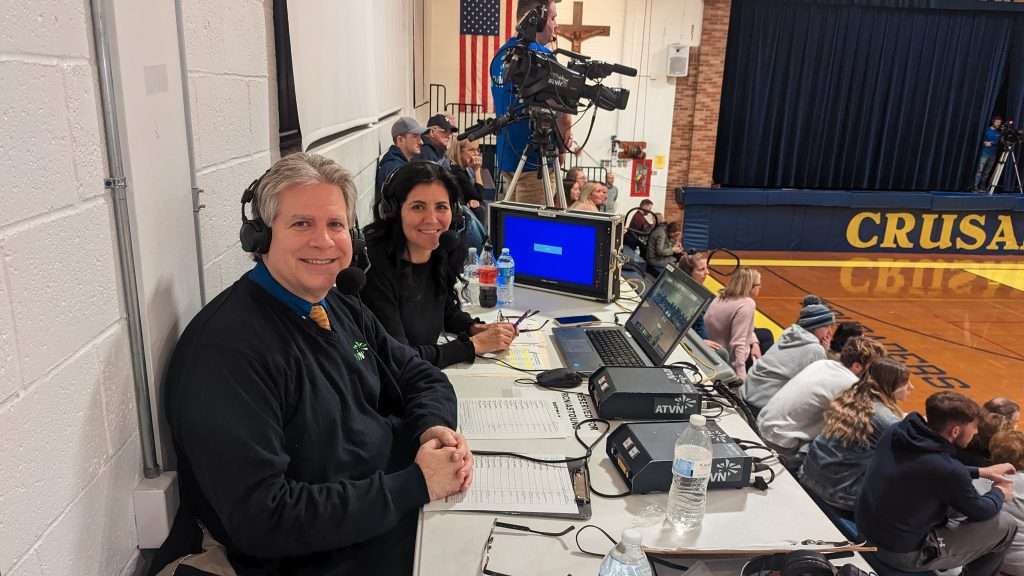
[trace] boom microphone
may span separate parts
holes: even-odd
[[[336,281],[336,287],[342,294],[349,295],[358,295],[366,283],[366,276],[362,269],[354,266],[351,266],[341,271],[337,276]]]
[[[447,230],[440,235],[439,244],[440,249],[446,252],[451,252],[457,247],[460,241],[458,234],[452,230]]]

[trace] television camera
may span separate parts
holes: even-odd
[[[554,205],[553,192],[550,188],[549,167],[553,165],[557,173],[561,169],[558,165],[558,146],[562,141],[556,125],[557,113],[577,114],[582,101],[589,101],[590,105],[606,110],[624,110],[628,103],[629,93],[628,89],[608,87],[601,84],[601,80],[614,73],[636,77],[637,70],[627,66],[599,61],[571,51],[559,49],[552,53],[537,50],[533,45],[540,30],[547,24],[549,7],[543,5],[535,8],[525,15],[517,26],[517,43],[508,49],[503,56],[501,78],[492,77],[492,82],[497,86],[509,85],[519,100],[504,116],[481,120],[458,136],[459,140],[476,140],[499,132],[507,126],[525,120],[530,121],[531,139],[523,153],[514,176],[505,193],[515,188],[531,150],[538,150],[542,159],[540,167],[548,206]],[[556,181],[557,192],[561,205],[565,206],[564,188],[559,177]],[[569,57],[568,65],[562,65],[556,58],[557,54]]]

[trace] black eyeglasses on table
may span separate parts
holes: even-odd
[[[526,532],[539,535],[553,537],[561,537],[573,531],[576,528],[572,525],[559,532],[551,532],[536,530],[523,525],[513,524],[499,521],[495,518],[492,523],[482,554],[480,569],[480,574],[487,576],[511,576],[511,575],[489,569],[490,553],[494,540],[496,528],[502,528]]]

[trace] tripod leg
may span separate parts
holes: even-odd
[[[1012,161],[1017,185],[1017,189],[1018,193],[1024,194],[1024,182],[1023,184],[1015,153],[1012,149],[1010,152],[1010,160]]]
[[[557,177],[555,183],[557,195],[560,205],[564,209],[568,209],[568,205],[563,182],[562,177]],[[560,164],[557,154],[554,158],[554,166],[556,175],[561,175],[562,173]]]
[[[993,194],[999,183],[1008,157],[1010,152],[1009,150],[1003,150],[1000,154],[995,167],[991,174],[987,191],[989,195]]]
[[[528,156],[530,149],[529,143],[524,150],[516,170],[510,183],[509,183],[502,196],[501,201],[507,201],[511,193],[516,187],[522,175]]]
[[[547,160],[542,158],[541,167],[541,171],[543,182],[543,188],[545,196],[545,207],[551,207],[555,206],[552,189],[551,191],[550,173]]]

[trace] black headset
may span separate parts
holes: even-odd
[[[262,175],[253,181],[244,191],[241,200],[241,215],[242,223],[238,234],[243,251],[259,254],[266,254],[271,246],[272,230],[264,221],[259,213],[256,195],[263,178],[269,173],[270,168]],[[355,222],[349,228],[349,233],[351,238],[353,258],[352,265],[365,269],[368,258],[366,251],[366,243],[360,228]],[[247,217],[245,209],[246,204],[251,204],[252,218]]]
[[[379,219],[386,220],[400,217],[401,206],[391,189],[392,187],[392,181],[397,173],[407,166],[413,163],[409,163],[390,173],[386,178],[382,186],[380,198],[376,208],[376,213]],[[460,224],[462,215],[462,207],[458,200],[459,193],[456,193],[456,202],[451,203],[452,221],[462,228],[464,224]],[[443,170],[446,170],[437,163],[426,160],[414,160],[416,162],[438,166]]]
[[[827,555],[815,550],[796,550],[788,553],[781,553],[753,558],[742,569],[741,576],[759,576],[772,572],[780,572],[782,576],[868,576],[865,572],[850,563],[837,568],[828,557],[840,557],[853,555],[849,553],[831,553]]]

